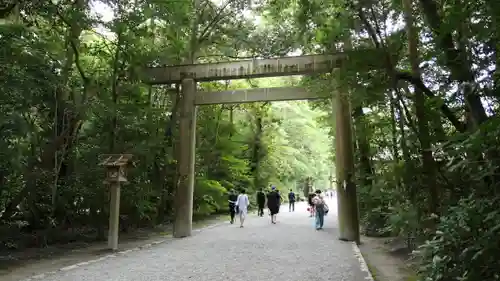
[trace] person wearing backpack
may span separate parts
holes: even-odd
[[[324,199],[321,194],[321,190],[317,190],[316,189],[314,198],[312,200],[313,206],[314,204],[316,214],[315,217],[315,222],[316,230],[320,230],[323,228],[324,222],[324,217],[325,215],[328,211],[328,207]]]
[[[288,192],[289,206],[289,212],[290,212],[294,211],[295,203],[296,199],[295,194],[292,190],[291,188],[289,194]]]

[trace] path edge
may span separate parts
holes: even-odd
[[[361,270],[367,274],[367,275],[365,278],[365,280],[370,281],[375,281],[375,280],[372,273],[369,268],[364,257],[363,256],[360,249],[356,243],[357,242],[352,242],[352,246],[354,253],[360,264]]]
[[[18,281],[30,281],[41,280],[47,277],[58,273],[76,269],[80,267],[85,266],[120,256],[133,252],[139,251],[145,249],[162,244],[169,241],[176,240],[171,235],[167,235],[162,239],[161,239],[130,249],[116,252],[102,256],[101,257],[83,262],[76,263],[68,266],[62,267],[56,270],[46,272],[22,279]],[[197,229],[193,229],[192,232],[196,233],[219,226],[224,224],[224,222],[215,222],[217,223],[210,224]],[[178,239],[183,239],[182,237]]]

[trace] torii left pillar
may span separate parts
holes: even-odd
[[[173,237],[179,238],[191,236],[192,230],[193,204],[195,164],[196,130],[196,124],[197,106],[195,105],[196,83],[194,79],[190,76],[186,76],[182,81],[181,86],[182,93],[181,97],[181,101],[179,129],[179,157],[178,161],[179,173],[179,178],[175,198],[175,217],[173,233]]]
[[[353,241],[360,245],[359,217],[356,186],[355,187],[354,176],[355,169],[354,162],[353,138],[351,110],[348,95],[338,92],[333,100],[335,116],[336,133],[335,138],[337,191],[339,239],[345,241]]]

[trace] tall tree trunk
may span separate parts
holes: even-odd
[[[495,71],[493,74],[494,87],[493,88],[492,95],[499,99],[500,99],[500,44],[497,43],[500,42],[500,3],[497,1],[485,1],[488,8],[488,12],[491,17],[491,27],[488,29],[492,29],[494,31],[494,35],[490,42],[487,42],[495,52],[494,56],[496,59],[496,66]]]
[[[392,91],[389,95],[389,101],[391,116],[391,132],[393,156],[395,162],[399,161],[399,152],[397,138],[396,113],[395,109],[396,103],[397,102],[394,97]]]
[[[425,106],[425,97],[420,88],[415,88],[415,106],[417,121],[418,135],[421,146],[421,153],[424,177],[423,185],[426,185],[429,195],[429,212],[436,214],[438,211],[438,197],[436,175],[436,165],[432,153],[429,129]],[[403,0],[404,11],[406,23],[406,28],[408,36],[408,52],[413,76],[420,79],[421,73],[420,75],[418,48],[418,32],[415,27],[413,21],[413,15],[412,0]]]
[[[83,30],[79,23],[80,23],[86,3],[86,0],[78,0],[73,3],[72,10],[72,17],[68,21],[67,33],[65,45],[66,51],[64,65],[61,74],[65,88],[61,90],[56,90],[55,97],[55,111],[54,136],[57,137],[65,128],[71,124],[72,114],[75,110],[71,103],[74,99],[74,95],[70,83],[70,79],[76,53],[75,49],[79,48],[80,44],[79,38]],[[54,174],[54,179],[52,187],[52,215],[58,213],[57,199],[58,193],[58,187],[64,185],[68,175],[69,170],[67,168],[71,159],[69,159],[69,151],[72,149],[73,139],[70,138],[62,147],[62,149],[55,152],[53,168]],[[64,207],[61,206],[62,210],[62,214],[64,214]]]
[[[233,135],[234,123],[234,107],[235,109],[234,105],[232,105],[230,106],[229,117],[229,121],[231,126],[229,134],[229,138],[231,139]]]
[[[120,66],[121,50],[122,38],[123,38],[121,30],[119,30],[117,36],[117,47],[114,56],[112,67],[113,70],[111,79],[112,83],[111,88],[111,94],[113,105],[113,113],[111,123],[109,145],[109,153],[117,153],[116,148],[116,139],[118,123],[118,119],[119,95],[118,91],[119,83],[119,72],[121,71]]]
[[[67,153],[70,149],[80,129],[82,117],[70,103],[70,98],[73,96],[69,87],[62,89],[56,89],[56,95],[55,100],[58,108],[54,115],[54,138],[47,143],[41,150],[41,156],[34,155],[27,166],[25,174],[26,182],[24,189],[7,204],[6,209],[2,215],[1,219],[8,219],[15,211],[17,207],[25,198],[30,202],[37,202],[37,186],[45,173],[40,171],[53,171],[54,178],[52,188],[52,212],[54,213],[57,208],[57,201],[58,187],[62,164],[69,160]],[[64,18],[61,14],[57,15],[67,24],[67,37],[66,35],[67,48],[65,62],[62,72],[63,79],[67,85],[71,70],[73,65],[76,65],[83,81],[83,97],[89,89],[89,81],[80,67],[78,50],[79,46],[79,40],[82,30],[80,24],[84,9],[87,3],[86,0],[76,0],[71,8],[73,16],[69,19]],[[37,216],[38,210],[31,210],[33,218]],[[35,208],[37,204],[29,204]]]
[[[434,128],[433,132],[434,134],[433,139],[437,142],[444,142],[447,140],[445,131],[443,125],[443,121],[440,115],[436,112],[432,112],[430,115],[430,119],[431,128]]]
[[[478,94],[474,92],[475,78],[472,71],[473,67],[464,49],[458,49],[454,46],[456,45],[453,39],[452,30],[444,26],[436,3],[434,0],[418,0],[421,6],[426,20],[430,26],[435,37],[437,46],[444,52],[444,59],[446,66],[450,69],[452,79],[459,82],[463,88],[463,94],[470,117],[473,122],[473,128],[477,129],[480,124],[487,120],[487,116]]]
[[[118,123],[119,99],[119,77],[121,70],[122,63],[120,63],[122,46],[121,47],[123,37],[122,30],[118,30],[116,48],[111,66],[113,70],[111,75],[111,95],[113,106],[112,111],[112,115],[110,124],[109,133],[108,153],[114,154],[115,153],[119,153],[117,145]],[[109,213],[102,211],[108,209],[103,207],[99,214],[99,221],[97,222],[98,234],[98,239],[103,239],[105,236],[104,229],[104,225],[107,220]],[[107,189],[100,194],[101,198],[101,203],[105,206],[108,201],[104,198],[107,198],[109,194]],[[121,6],[118,7],[119,13],[121,15]]]
[[[405,126],[405,114],[407,114],[402,107],[400,102],[399,101],[395,101],[394,106],[395,104],[395,112],[397,112],[398,116],[397,120],[398,122],[398,128],[400,132],[400,139],[399,144],[401,148],[402,155],[405,162],[406,163],[410,163],[411,159],[409,149],[407,144]]]
[[[359,160],[362,180],[362,184],[366,187],[371,187],[372,183],[373,175],[373,171],[371,163],[370,148],[367,133],[366,122],[362,108],[362,106],[357,106],[354,110],[353,114],[355,125],[357,143],[359,154]]]
[[[207,168],[207,174],[209,178],[215,178],[216,176],[216,172],[218,168],[220,161],[220,152],[217,148],[217,146],[219,142],[219,132],[224,109],[225,109],[224,105],[220,105],[220,107],[218,111],[217,112],[215,124],[215,130],[214,137],[215,139],[212,145],[214,149],[212,151],[209,155],[208,159],[206,159],[206,163],[210,163]]]
[[[160,185],[161,191],[160,199],[157,206],[158,217],[157,219],[159,223],[163,222],[165,219],[167,210],[172,206],[172,202],[174,191],[176,184],[176,171],[177,167],[175,159],[177,159],[175,153],[174,145],[176,136],[173,132],[177,124],[179,115],[180,86],[176,84],[176,94],[174,99],[170,117],[165,126],[165,131],[164,136],[165,146],[163,146],[156,158],[161,159],[165,158],[169,153],[173,159],[168,159],[161,169],[158,163],[156,165],[157,173],[159,178],[158,180]]]
[[[260,164],[262,151],[262,138],[263,128],[261,112],[257,109],[258,110],[257,115],[255,121],[255,128],[256,128],[255,132],[254,141],[251,160],[251,167],[250,171],[254,177],[254,187],[259,188],[261,184],[260,177]]]

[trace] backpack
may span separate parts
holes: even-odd
[[[323,212],[325,212],[327,208],[326,206],[323,198],[320,198],[320,202],[319,203],[315,205],[316,209],[316,211]]]

